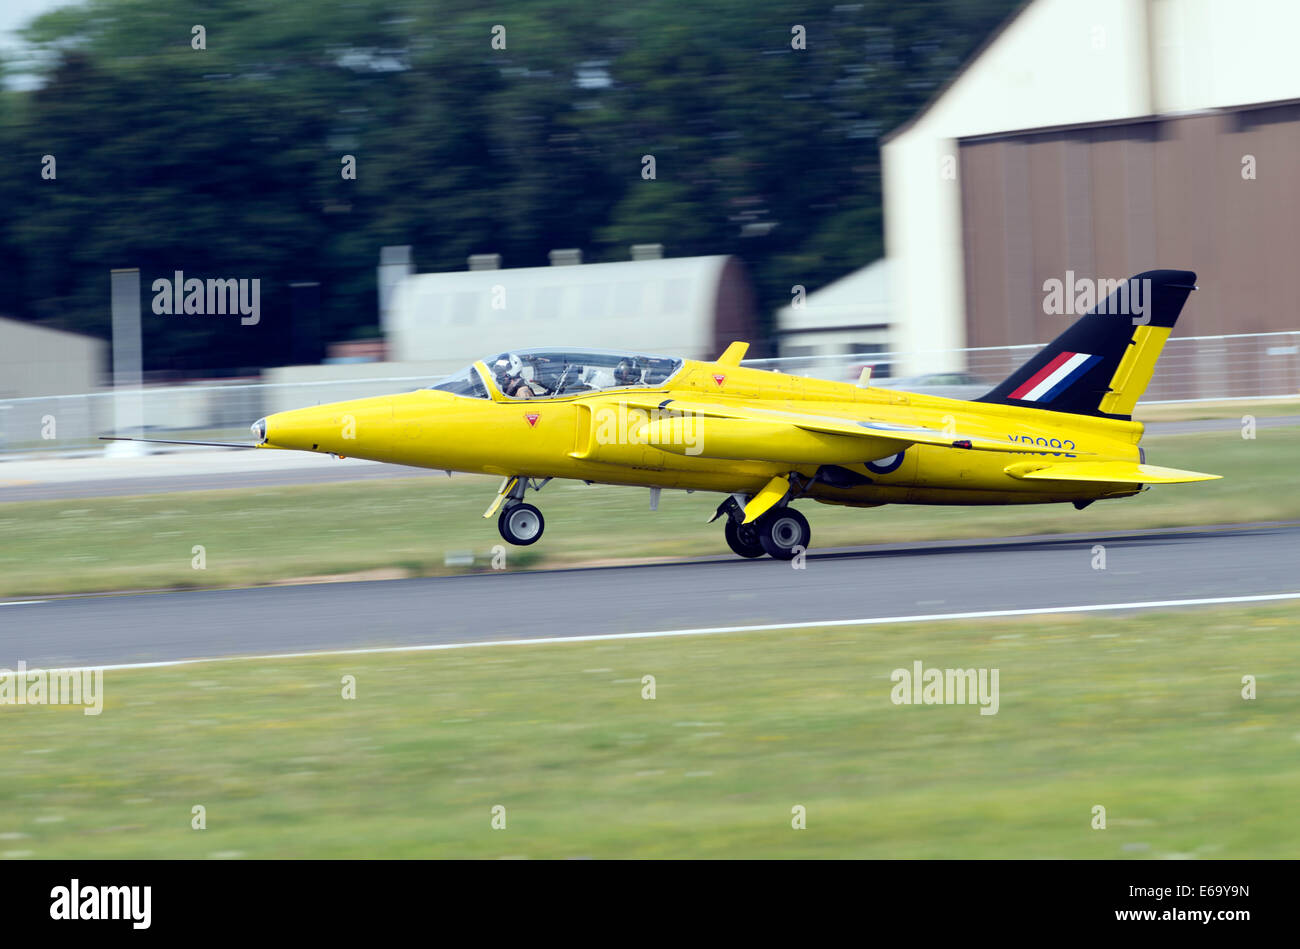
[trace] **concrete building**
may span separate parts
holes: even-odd
[[[894,316],[890,291],[891,262],[883,258],[807,295],[801,304],[790,304],[777,311],[775,328],[780,356],[794,358],[817,358],[854,353],[886,352],[891,345]]]
[[[1200,284],[1174,337],[1300,329],[1300,305],[1288,279],[1300,238],[1300,180],[1295,173],[1300,146],[1300,68],[1295,67],[1294,38],[1300,31],[1300,3],[1286,0],[1031,0],[997,31],[923,111],[887,138],[882,151],[886,240],[897,319],[893,346],[902,352],[1046,342],[1066,326],[1064,318],[1044,313],[1044,281],[1077,277],[1117,279],[1157,267],[1195,269]],[[906,372],[962,369],[963,357],[956,353],[917,360]]]
[[[11,399],[90,392],[98,387],[106,370],[106,343],[96,338],[48,328],[0,317],[0,398]]]

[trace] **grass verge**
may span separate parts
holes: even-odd
[[[1300,692],[1290,671],[1300,664],[1294,605],[1130,615],[1102,614],[511,647],[363,656],[227,662],[105,673],[103,714],[88,717],[75,707],[0,706],[0,858],[656,857],[1106,858],[1110,857],[1300,857],[1300,821],[1293,795],[1300,778]],[[893,705],[891,672],[919,660],[931,668],[999,668],[1000,710],[983,717],[977,705]],[[1258,698],[1242,698],[1242,675],[1257,676]],[[206,808],[206,830],[190,828],[195,805]],[[356,699],[342,698],[343,676],[356,676]],[[807,830],[791,829],[794,807],[805,807]],[[505,807],[506,829],[490,827],[496,805]],[[1091,829],[1098,804],[1106,809],[1106,830]],[[645,675],[655,676],[656,697],[643,699]]]

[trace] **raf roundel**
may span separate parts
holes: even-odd
[[[866,468],[873,473],[882,475],[894,472],[902,465],[905,453],[903,450],[893,455],[865,463]]]

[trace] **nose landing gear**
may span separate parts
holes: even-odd
[[[546,523],[539,509],[528,503],[518,502],[512,506],[504,508],[500,513],[498,519],[498,528],[502,538],[513,545],[522,546],[531,545],[541,538]]]
[[[493,502],[484,514],[485,519],[498,512],[498,529],[502,538],[509,543],[518,546],[528,546],[538,541],[544,532],[545,522],[543,515],[537,507],[523,501],[526,490],[530,487],[537,492],[552,479],[548,478],[537,481],[524,477],[515,477],[506,479]]]

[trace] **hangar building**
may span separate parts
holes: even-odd
[[[1300,330],[1300,308],[1291,277],[1300,237],[1300,70],[1295,63],[1295,37],[1300,34],[1300,3],[1284,0],[1030,0],[1002,26],[919,114],[886,138],[882,151],[886,246],[890,267],[894,349],[921,354],[905,372],[964,369],[961,348],[1047,342],[1064,328],[1066,318],[1044,312],[1044,282],[1073,275],[1094,279],[1121,279],[1146,269],[1194,269],[1199,284],[1174,337]]]

